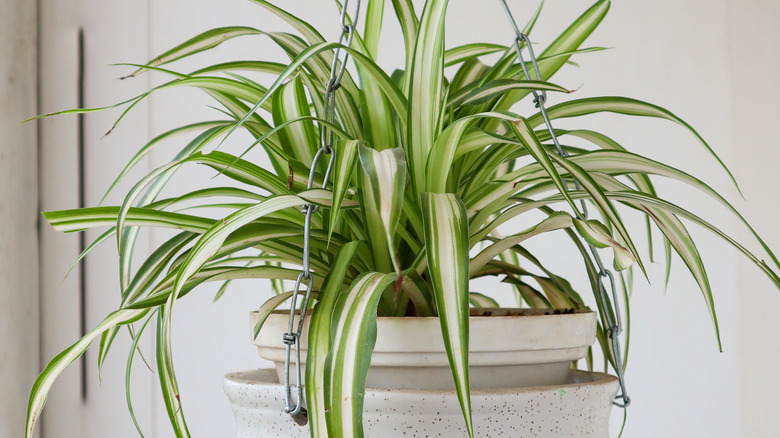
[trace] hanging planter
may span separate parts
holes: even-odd
[[[471,390],[474,436],[521,436],[553,438],[609,438],[609,418],[614,398],[619,386],[616,378],[605,374],[572,370],[564,384],[540,387],[479,389]],[[378,389],[366,388],[363,417],[366,438],[395,438],[448,436],[455,437],[468,436],[457,395],[454,391],[430,390]],[[273,369],[234,373],[225,376],[223,387],[231,403],[237,426],[237,438],[274,438],[278,437],[303,438],[310,436],[308,425],[297,423],[277,407],[284,399],[285,390]]]
[[[569,378],[572,362],[585,357],[589,347],[596,341],[596,315],[590,311],[542,309],[472,309],[469,324],[470,343],[469,366],[470,385],[472,389],[495,388],[514,388],[565,384]],[[377,317],[377,336],[366,381],[366,387],[390,389],[422,389],[455,390],[438,317]],[[254,342],[257,347],[261,358],[274,362],[280,383],[284,381],[285,345],[281,340],[288,329],[288,312],[275,312],[268,317]],[[306,358],[308,347],[308,318],[301,337],[301,357]],[[258,323],[258,313],[252,312],[252,327]]]
[[[228,284],[234,279],[271,279],[276,295],[261,306],[260,315],[274,315],[263,328],[253,323],[263,354],[283,363],[280,374],[266,371],[229,375],[225,383],[243,432],[246,422],[262,422],[267,436],[309,434],[313,437],[420,435],[424,429],[473,436],[606,436],[606,419],[619,386],[616,405],[628,405],[621,350],[622,312],[634,272],[646,273],[642,254],[634,244],[636,232],[665,242],[667,254],[677,254],[696,279],[717,327],[712,290],[700,254],[683,220],[708,229],[751,259],[780,289],[779,260],[726,200],[708,185],[685,172],[630,152],[607,134],[585,129],[563,130],[552,125],[559,119],[605,113],[666,119],[683,127],[720,162],[706,141],[691,126],[664,108],[628,97],[593,97],[550,102],[571,90],[548,81],[573,57],[599,50],[582,45],[608,12],[610,1],[597,0],[536,56],[528,36],[540,13],[527,10],[528,24],[520,30],[503,3],[516,37],[509,45],[478,43],[444,49],[447,0],[428,0],[419,12],[409,0],[393,0],[394,20],[385,20],[383,1],[368,1],[361,20],[360,2],[344,2],[335,29],[341,36],[331,43],[307,22],[263,0],[252,0],[292,26],[295,34],[244,27],[211,29],[154,58],[128,76],[138,76],[154,68],[173,79],[122,104],[133,106],[154,92],[182,86],[198,87],[216,101],[217,120],[177,127],[145,144],[117,178],[119,182],[159,141],[197,132],[167,164],[150,172],[130,189],[121,205],[44,213],[45,218],[60,232],[108,227],[97,243],[116,237],[122,301],[118,308],[48,364],[31,390],[27,422],[29,438],[54,380],[96,340],[101,364],[123,324],[139,339],[146,328],[156,327],[156,373],[174,434],[187,437],[186,404],[178,392],[171,334],[176,303],[205,282]],[[767,263],[695,213],[664,199],[653,183],[660,176],[686,184],[714,198],[744,223],[766,253]],[[215,64],[189,73],[172,71],[174,62],[242,36],[267,36],[291,58],[288,64],[251,60]],[[558,315],[527,317],[529,327],[492,327],[495,320],[523,320],[512,316],[470,317],[470,307],[497,307],[490,293],[474,292],[471,279],[492,277],[508,286],[517,306],[545,309],[578,308],[565,323],[539,329],[533,320],[557,320]],[[576,254],[583,264],[565,267],[567,274],[587,278],[591,297],[585,297],[523,244],[555,232],[570,238],[555,251]],[[390,74],[379,67],[382,21],[400,23],[406,58],[403,68]],[[188,180],[185,192],[166,199],[159,196],[180,167],[196,164],[218,171],[220,178],[203,185]],[[141,227],[166,227],[176,232],[131,270],[133,252]],[[603,359],[620,379],[568,370],[571,362],[584,355],[595,336]],[[240,129],[253,139],[236,151],[217,148],[225,137]],[[635,230],[620,215],[625,206],[647,217]],[[541,377],[536,371],[544,367],[526,358],[550,354],[553,372]],[[398,416],[423,410],[435,404],[435,415],[421,414],[416,427]],[[270,163],[252,161],[245,152],[260,147]],[[431,370],[392,370],[400,362],[417,367],[425,361]],[[513,112],[524,99],[537,107],[525,115]],[[532,225],[521,231],[510,226],[519,218]],[[272,311],[283,304],[291,309],[278,317]],[[310,319],[295,316],[301,308],[310,311]],[[530,352],[505,351],[526,344]],[[508,388],[493,388],[496,375]],[[568,332],[579,339],[564,344]],[[276,79],[260,86],[269,73]],[[515,371],[532,367],[528,376]],[[585,397],[587,406],[572,404]]]
[[[619,385],[616,378],[603,374],[571,370],[572,362],[584,357],[596,338],[596,315],[589,311],[542,309],[472,309],[469,324],[470,341],[469,370],[474,433],[478,436],[516,435],[518,431],[548,437],[608,437],[609,414]],[[366,437],[445,436],[466,436],[468,431],[460,420],[462,413],[454,386],[438,317],[378,317],[376,342],[367,376],[363,421]],[[275,370],[261,370],[227,374],[223,385],[236,419],[238,438],[268,438],[277,436],[308,437],[310,433],[305,417],[294,417],[300,424],[278,408],[285,396],[284,382],[286,347],[282,340],[288,329],[288,312],[277,311],[268,316],[254,341],[262,358],[274,362]],[[309,321],[307,316],[301,336],[301,358],[307,356]],[[252,328],[259,322],[258,312],[252,312]]]

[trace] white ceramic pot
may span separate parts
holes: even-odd
[[[608,423],[613,400],[618,388],[617,378],[608,375],[571,370],[564,385],[507,389],[473,389],[471,396],[475,437],[547,437],[609,438]],[[449,437],[462,437],[467,436],[457,396],[454,391],[434,390],[366,389],[363,418],[365,436],[370,438]],[[224,380],[224,389],[230,400],[236,420],[238,438],[309,437],[309,427],[299,425],[283,412],[285,396],[284,389],[272,369],[227,374]]]
[[[564,384],[568,378],[571,362],[584,357],[589,346],[595,342],[596,326],[595,312],[587,311],[553,314],[551,310],[535,309],[472,309],[472,316],[469,321],[470,339],[470,382],[472,388],[510,388]],[[435,317],[378,317],[377,338],[366,385],[372,388],[453,389],[453,383],[441,334],[439,319]],[[289,312],[280,310],[270,316],[255,340],[261,357],[274,362],[281,379],[286,349],[281,339],[287,329]],[[301,347],[304,358],[308,336],[308,324],[304,324]],[[257,316],[255,312],[252,317],[252,325],[256,324]]]

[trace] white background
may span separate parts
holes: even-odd
[[[770,1],[665,1],[615,3],[602,25],[584,45],[614,47],[610,50],[576,57],[579,68],[568,68],[554,81],[577,91],[573,96],[626,95],[654,102],[675,112],[696,127],[734,172],[748,201],[742,201],[722,171],[688,132],[668,122],[612,116],[561,122],[560,127],[589,127],[609,133],[630,149],[687,169],[735,202],[771,246],[780,249],[780,234],[776,230],[778,176],[774,170],[780,154],[774,144],[779,57],[776,49],[780,6]],[[633,401],[625,437],[772,437],[780,427],[775,396],[780,381],[772,369],[780,355],[776,334],[780,323],[775,315],[780,296],[768,280],[725,245],[692,228],[707,263],[716,299],[725,353],[719,353],[708,314],[695,284],[680,263],[673,264],[672,283],[665,291],[661,265],[650,266],[652,286],[639,279],[631,304],[633,334],[628,371],[628,387]],[[87,106],[107,105],[142,91],[164,79],[160,74],[119,82],[115,80],[130,69],[106,65],[119,62],[142,62],[209,27],[244,24],[267,30],[290,30],[281,22],[248,1],[42,1],[38,16],[41,24],[41,111],[57,110],[74,106],[76,28],[83,26],[86,38]],[[174,330],[174,352],[184,408],[194,437],[226,437],[232,435],[232,415],[221,389],[221,376],[226,372],[254,368],[261,365],[249,341],[247,313],[268,296],[267,283],[247,283],[230,290],[222,300],[211,305],[214,289],[205,288],[192,293],[178,304]],[[83,406],[79,400],[78,364],[68,371],[52,392],[43,423],[45,437],[136,437],[124,404],[123,381],[128,336],[121,334],[98,382],[94,350],[88,356],[88,398]],[[88,204],[96,204],[120,167],[146,139],[180,123],[217,115],[199,106],[205,100],[194,90],[163,92],[138,108],[110,135],[101,139],[118,113],[88,115],[86,127]],[[45,228],[42,237],[42,276],[43,360],[47,360],[76,339],[76,275],[60,282],[75,254],[75,235],[58,235]],[[74,118],[47,119],[41,132],[42,149],[41,200],[45,209],[74,207],[73,176]],[[497,2],[452,1],[448,17],[448,46],[472,41],[509,42],[512,36]],[[115,249],[107,242],[87,262],[88,326],[92,326],[117,304]],[[147,437],[171,436],[154,377],[137,361],[132,386],[136,412]],[[580,1],[548,1],[532,38],[543,47],[589,5]],[[659,184],[661,193],[707,217],[728,232],[749,239],[718,205],[676,185]],[[337,36],[337,11],[331,2],[285,2],[288,9],[313,23],[328,39]],[[261,37],[226,43],[217,56],[227,59],[238,56],[283,60],[282,54]],[[387,32],[381,42],[382,67],[400,66],[402,47],[394,20],[387,18]],[[147,171],[168,159],[179,144],[170,144],[147,160],[139,171]],[[525,22],[536,2],[510,2],[518,21]],[[178,66],[182,71],[213,60],[202,56]],[[539,247],[549,260],[557,257],[556,251]],[[566,273],[568,261],[563,257],[556,272]],[[158,242],[162,235],[150,235],[146,242]],[[613,412],[615,425],[622,419],[620,411]],[[562,96],[550,95],[553,103]]]

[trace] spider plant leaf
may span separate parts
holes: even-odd
[[[551,155],[555,162],[566,170],[577,180],[584,190],[590,194],[592,200],[598,207],[604,217],[615,229],[618,235],[623,241],[623,243],[645,276],[647,274],[638,252],[619,214],[614,206],[606,196],[601,188],[589,173],[585,171],[579,166],[567,160],[556,155]],[[625,261],[617,252],[615,261],[617,269],[619,259]]]
[[[115,226],[120,207],[92,207],[80,209],[43,212],[44,218],[50,223],[55,230],[65,232],[81,231],[90,228]],[[214,224],[214,220],[197,216],[156,210],[147,208],[130,208],[126,218],[126,224],[180,229],[197,233],[202,233]]]
[[[137,352],[141,355],[138,344],[148,324],[155,315],[152,313],[144,322],[139,331],[132,337],[133,341],[126,365],[125,378],[125,386],[126,404],[132,420],[137,431],[141,438],[145,438],[134,411],[131,394],[131,383],[132,367],[136,353]],[[103,336],[105,336],[107,332],[103,332]],[[147,362],[147,367],[150,367]]]
[[[721,195],[704,182],[678,169],[650,159],[625,151],[595,151],[571,158],[587,171],[596,171],[613,175],[628,173],[653,174],[667,177],[690,185],[711,196],[730,211],[747,228],[769,256],[777,267],[780,268],[780,262],[765,242],[741,214]],[[651,195],[655,195],[655,190],[644,190]]]
[[[576,50],[584,41],[598,26],[606,15],[610,7],[610,0],[599,0],[583,13],[540,54],[539,58],[545,58],[562,52],[566,52]],[[556,58],[556,59],[543,69],[542,74],[542,78],[548,78],[565,64],[569,57]]]
[[[384,271],[389,270],[382,262],[390,255],[392,266],[400,278],[401,274],[400,261],[396,252],[393,237],[400,218],[406,183],[407,168],[403,150],[399,148],[378,151],[362,145],[358,145],[358,154],[362,169],[360,173],[361,187],[359,193],[361,206],[364,213],[375,265]]]
[[[601,133],[589,130],[573,130],[571,131],[561,131],[560,135],[569,135],[585,139],[602,149],[611,150],[627,151],[625,148],[611,138]],[[655,188],[649,177],[644,174],[631,174],[629,177],[637,187],[637,189],[646,193],[656,194]],[[653,235],[651,221],[649,217],[645,217],[647,242],[648,254],[651,262],[655,261],[654,250]],[[548,135],[550,131],[545,131]]]
[[[202,267],[220,248],[227,237],[241,227],[257,219],[282,209],[293,207],[299,207],[306,202],[297,196],[285,195],[271,197],[262,202],[234,213],[217,222],[201,236],[179,269],[174,286],[173,292],[167,307],[171,307],[173,302],[186,281]]]
[[[197,76],[212,73],[221,72],[250,71],[260,73],[265,73],[277,75],[283,72],[286,66],[282,63],[254,60],[239,60],[235,61],[228,61],[207,66],[191,72],[185,76]]]
[[[53,358],[35,380],[31,389],[28,405],[26,420],[25,438],[32,438],[35,426],[42,410],[51,387],[56,379],[65,369],[69,365],[80,357],[94,340],[104,332],[114,326],[131,323],[138,320],[147,314],[148,310],[134,310],[120,309],[111,313],[93,329],[72,345]]]
[[[321,52],[339,47],[347,52],[356,63],[360,63],[371,77],[382,90],[403,124],[407,118],[406,99],[390,78],[372,60],[361,53],[339,44],[330,42],[331,43],[322,43],[310,46],[301,51],[298,55],[277,78],[265,93],[234,127],[228,135],[244,124],[270,97],[288,78],[310,59],[316,56]],[[361,131],[357,125],[345,130],[350,134]],[[343,112],[347,107],[347,102],[338,101],[338,106]],[[354,115],[342,118],[355,123],[359,118]],[[336,99],[344,99],[343,93],[336,93]]]
[[[406,154],[409,166],[414,197],[419,197],[425,188],[425,174],[429,152],[439,132],[439,118],[441,114],[443,83],[444,25],[448,0],[430,0],[426,2],[420,22],[410,69],[409,106],[406,146]]]
[[[414,9],[413,0],[392,0],[394,11],[400,25],[403,34],[405,53],[405,67],[401,89],[404,95],[408,97],[411,66],[414,55],[414,48],[419,26],[419,21]]]
[[[479,271],[491,260],[508,249],[530,238],[543,233],[573,226],[573,219],[568,213],[562,212],[557,212],[545,219],[541,222],[523,231],[504,238],[482,250],[477,255],[473,257],[469,263],[469,270],[471,276]],[[469,243],[472,246],[477,243],[473,241]]]
[[[464,204],[455,194],[424,193],[421,200],[425,229],[425,238],[429,277],[432,285],[437,310],[440,320],[442,333],[456,389],[469,436],[473,436],[468,368],[469,350],[469,257],[468,223]]]
[[[485,55],[507,50],[509,48],[503,45],[487,43],[471,43],[445,50],[444,57],[444,66],[447,67]]]
[[[363,133],[363,138],[368,142],[370,146],[378,150],[397,148],[397,135],[395,117],[392,107],[378,83],[372,79],[371,74],[366,69],[362,63],[357,63],[356,68],[362,84],[358,94],[361,112]],[[367,52],[369,49],[363,45],[361,39],[357,38],[353,43],[361,52]]]
[[[321,128],[326,128],[330,131],[337,137],[341,139],[352,139],[352,136],[335,125],[317,117],[311,116],[304,116],[289,120],[278,124],[275,127],[267,129],[257,129],[263,134],[256,137],[254,142],[244,150],[238,158],[242,158],[258,144],[262,144],[270,156],[273,154],[287,162],[288,166],[292,167],[294,163],[301,163],[301,167],[310,168],[301,161],[289,156],[281,147],[278,147],[274,144],[264,144],[275,136],[277,132],[295,124],[317,122]],[[308,176],[308,171],[301,173]],[[285,172],[276,172],[280,175]]]
[[[103,203],[116,186],[136,164],[152,150],[156,146],[162,142],[178,135],[193,131],[225,126],[232,124],[230,121],[207,121],[205,122],[199,122],[178,127],[168,131],[155,137],[142,147],[131,159],[119,173],[113,182],[106,191],[99,203],[99,205]]]
[[[328,436],[363,438],[362,414],[365,389],[365,383],[376,338],[376,309],[383,291],[396,280],[395,274],[371,272],[362,275],[355,279],[350,288],[340,294],[336,303],[331,324],[332,340],[331,355],[326,363],[325,377],[330,399],[326,401],[326,418],[328,429]]]
[[[227,131],[228,126],[214,126],[203,132],[190,142],[174,157],[173,161],[153,171],[136,184],[126,195],[117,218],[116,230],[117,238],[117,247],[119,254],[119,276],[121,290],[127,289],[132,256],[139,229],[135,228],[125,229],[124,223],[128,208],[135,204],[139,206],[144,206],[152,202],[163,189],[181,164],[189,157],[196,153],[222,134]],[[136,204],[134,200],[145,191]]]
[[[300,290],[298,291],[288,291],[277,295],[269,299],[262,304],[258,310],[257,322],[253,325],[253,339],[257,338],[266,320],[278,307],[291,298],[294,294],[305,295],[305,290]],[[319,294],[313,291],[311,297],[313,299],[318,299]],[[305,282],[302,286],[306,287]]]
[[[160,383],[160,387],[167,413],[168,413],[170,423],[177,437],[187,438],[190,436],[183,412],[178,385],[175,373],[173,369],[172,350],[170,335],[170,328],[171,321],[170,317],[166,317],[162,308],[159,309],[158,317],[156,351],[157,365],[157,373]]]
[[[631,267],[636,260],[629,251],[613,238],[608,228],[603,224],[596,220],[582,220],[574,219],[574,225],[577,231],[585,240],[588,244],[597,248],[603,248],[612,247],[614,255],[614,261],[613,266],[617,271],[621,271]]]
[[[293,34],[281,32],[266,32],[267,36],[284,50],[293,61],[282,74],[278,76],[271,88],[282,84],[280,80],[298,72],[302,68],[317,86],[314,90],[310,90],[313,96],[319,94],[330,77],[331,58],[321,52],[329,54],[332,49],[339,45],[338,43],[320,43],[312,45]],[[354,137],[359,137],[360,129],[358,110],[356,101],[350,97],[358,94],[357,87],[348,69],[342,78],[340,85],[344,92],[335,94],[335,102],[342,116],[340,120],[344,130]],[[239,121],[237,126],[242,126],[247,115],[254,114],[257,109],[266,106],[266,98],[257,102],[243,118]],[[306,53],[311,47],[318,47],[315,51]],[[302,60],[295,68],[290,68],[296,64],[295,60]],[[321,118],[325,118],[325,114],[320,113]],[[321,106],[315,107],[320,110]]]
[[[425,187],[428,192],[439,193],[444,193],[447,189],[447,182],[454,157],[457,148],[465,134],[479,121],[479,118],[471,116],[460,119],[450,125],[437,137],[428,157],[426,176]]]
[[[524,119],[519,119],[518,121],[509,123],[510,128],[522,145],[523,145],[552,180],[559,191],[572,207],[575,212],[579,212],[578,208],[568,194],[568,190],[565,183],[556,170],[551,159],[551,154],[547,152],[536,137],[528,122]],[[505,179],[510,177],[504,176]]]
[[[139,295],[153,288],[154,282],[164,271],[173,257],[195,238],[196,234],[189,232],[181,232],[159,246],[144,262],[135,273],[127,288],[123,290],[122,301],[120,307],[124,307]],[[98,369],[100,373],[109,350],[119,328],[114,327],[105,331],[101,336],[98,354]]]
[[[452,95],[460,93],[465,93],[475,88],[481,84],[487,76],[489,69],[489,67],[477,59],[476,58],[465,61],[457,71],[450,83],[450,90]]]
[[[518,120],[517,118],[503,113],[493,112],[484,112],[463,117],[452,123],[439,135],[430,150],[427,160],[425,186],[427,191],[439,193],[446,191],[448,178],[450,174],[450,170],[458,149],[463,141],[464,137],[475,124],[483,120],[492,118],[511,121]]]
[[[436,309],[432,306],[434,299],[428,285],[415,270],[409,269],[404,272],[404,274],[401,287],[411,299],[415,307],[415,315],[423,317],[436,315]]]
[[[735,186],[739,191],[739,187],[733,175],[726,165],[697,131],[689,124],[671,112],[659,106],[631,98],[623,97],[607,96],[572,100],[558,104],[547,109],[548,116],[552,119],[574,117],[602,112],[611,112],[621,114],[665,119],[681,125],[693,134],[705,148],[717,161],[726,172]],[[542,116],[538,114],[528,119],[531,126],[537,126],[542,123]]]
[[[640,259],[631,239],[614,207],[608,200],[590,175],[579,166],[570,161],[555,154],[548,154],[541,146],[530,127],[528,122],[522,119],[518,122],[509,124],[513,131],[520,141],[527,149],[537,162],[551,178],[555,185],[569,204],[578,213],[578,208],[569,195],[567,189],[558,173],[552,165],[551,159],[575,178],[592,197],[592,199],[606,217],[616,228],[620,236],[625,242],[641,269],[645,272],[644,267]],[[508,181],[516,178],[518,174],[528,173],[524,168],[518,172],[506,175],[501,178]]]
[[[299,193],[298,196],[307,201],[320,207],[333,208],[333,201],[334,195],[331,191],[324,189],[310,189]],[[355,208],[359,206],[359,203],[353,200],[342,200],[338,207],[339,208]]]
[[[469,292],[469,302],[471,306],[479,308],[495,308],[500,307],[498,302],[492,298],[480,293],[474,292]]]
[[[530,35],[536,24],[544,6],[544,0],[542,0],[533,15],[526,24],[522,31],[525,35]]]
[[[335,311],[337,299],[346,282],[349,269],[362,242],[358,241],[353,241],[344,245],[339,252],[323,284],[321,295],[312,313],[309,332],[305,383],[307,408],[309,417],[309,426],[312,437],[328,437],[326,417],[327,408],[325,387],[326,383],[325,369],[331,347],[331,318]]]
[[[236,181],[261,188],[275,195],[282,194],[292,194],[285,182],[280,177],[253,163],[246,161],[227,153],[218,151],[212,151],[206,154],[201,153],[192,155],[187,161],[189,161],[208,166],[218,171],[222,174]]]
[[[452,96],[449,105],[454,107],[466,105],[478,105],[487,102],[495,97],[503,94],[511,90],[520,89],[546,91],[553,91],[565,93],[569,93],[570,90],[555,84],[546,81],[532,80],[499,79],[488,82],[483,86],[469,90],[465,90]]]
[[[155,92],[171,88],[186,87],[194,87],[202,90],[206,92],[221,93],[248,103],[253,103],[259,100],[263,96],[266,91],[263,87],[233,79],[213,76],[194,76],[176,79],[156,87],[140,96],[144,98]],[[268,111],[272,110],[270,103],[264,101],[262,108]]]
[[[359,141],[353,140],[336,145],[334,153],[336,154],[333,171],[333,175],[332,206],[330,212],[330,224],[336,224],[340,215],[342,203],[352,180],[353,176],[358,160],[358,149]],[[333,231],[332,225],[328,231],[328,241]]]
[[[311,45],[325,41],[320,33],[312,26],[308,23],[285,10],[263,0],[249,0],[266,9],[285,21],[298,31]]]
[[[301,76],[296,76],[277,90],[273,96],[272,113],[274,122],[277,126],[291,120],[301,120],[297,123],[292,123],[279,130],[277,134],[282,147],[288,159],[294,159],[304,163],[307,167],[311,166],[314,155],[319,148],[319,136],[312,121],[302,118],[311,116],[309,105]]]
[[[697,247],[683,223],[675,215],[658,208],[645,206],[643,209],[657,225],[667,240],[679,255],[693,276],[702,292],[713,322],[719,349],[722,351],[722,347],[718,321],[711,287],[706,270]]]
[[[200,52],[216,47],[223,42],[236,37],[247,35],[256,35],[261,33],[258,30],[250,27],[235,26],[211,29],[200,34],[155,57],[146,64],[149,66],[160,66],[191,55]],[[134,77],[148,70],[148,68],[139,68],[127,77]]]
[[[379,42],[383,20],[384,6],[384,0],[374,0],[369,2],[367,8],[363,34],[363,38],[367,51],[367,55],[376,61],[379,47]]]
[[[546,296],[553,308],[575,308],[579,307],[577,302],[571,299],[566,293],[556,286],[554,282],[547,278],[536,276],[538,277],[533,277],[542,289],[545,296]]]
[[[525,302],[532,308],[553,308],[553,306],[545,296],[540,292],[521,280],[513,276],[507,276],[504,280],[504,282],[511,284],[516,287]]]
[[[599,0],[583,13],[538,56],[539,59],[548,58],[545,62],[539,62],[541,77],[534,79],[547,80],[568,62],[571,55],[555,56],[562,53],[571,52],[579,48],[585,40],[598,26],[606,15],[611,5],[610,0]],[[529,94],[529,90],[514,90],[503,95],[493,110],[508,110],[521,99]],[[494,131],[498,124],[494,122],[486,125],[485,130]]]
[[[179,298],[185,296],[197,286],[207,282],[218,282],[241,279],[275,279],[295,281],[301,270],[268,265],[269,266],[235,267],[237,266],[205,267],[193,275],[185,283],[178,294]],[[178,270],[167,277],[147,296],[138,298],[127,305],[127,309],[143,309],[156,307],[166,304],[174,290],[173,286]],[[314,287],[319,288],[322,283],[322,276],[314,275]]]

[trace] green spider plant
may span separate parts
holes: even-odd
[[[519,115],[511,111],[535,89],[563,95],[570,91],[548,80],[575,55],[599,49],[582,46],[609,10],[609,0],[596,1],[538,56],[541,77],[526,78],[511,46],[479,43],[444,49],[444,24],[448,0],[428,0],[422,11],[415,11],[411,0],[393,0],[392,5],[403,33],[406,61],[404,68],[389,74],[375,64],[385,2],[368,1],[365,24],[348,52],[352,63],[336,95],[337,117],[333,126],[323,121],[323,93],[336,43],[328,42],[310,24],[265,1],[250,0],[284,19],[296,33],[267,32],[246,26],[210,29],[138,67],[131,77],[153,70],[169,74],[173,79],[141,95],[111,107],[128,106],[124,113],[153,92],[180,86],[197,87],[215,100],[221,119],[177,127],[144,144],[109,189],[162,140],[191,136],[170,162],[146,175],[128,191],[122,205],[44,213],[55,229],[68,232],[97,227],[108,228],[87,250],[115,236],[120,255],[121,304],[90,332],[51,361],[34,384],[29,401],[26,435],[30,436],[54,379],[98,338],[100,366],[121,326],[128,326],[135,340],[154,318],[157,324],[156,355],[160,384],[172,426],[178,436],[189,436],[177,387],[170,340],[171,318],[176,302],[200,284],[246,278],[271,279],[278,293],[261,307],[261,320],[293,294],[280,289],[280,281],[296,279],[302,261],[303,205],[311,203],[320,207],[313,217],[311,260],[315,304],[312,316],[306,374],[306,395],[312,436],[362,436],[362,396],[379,315],[438,316],[465,422],[472,433],[468,370],[468,307],[496,305],[488,296],[469,292],[469,279],[490,276],[512,285],[519,306],[584,309],[587,305],[566,279],[553,273],[521,244],[528,238],[560,229],[571,238],[571,249],[580,255],[594,295],[598,288],[598,272],[583,242],[612,250],[615,270],[645,267],[617,207],[635,209],[648,218],[642,231],[649,239],[661,232],[668,259],[674,250],[697,280],[719,337],[711,287],[698,250],[683,222],[695,223],[715,233],[754,262],[780,288],[779,261],[733,207],[705,183],[683,171],[633,153],[603,133],[585,129],[555,131],[569,156],[558,157],[540,113]],[[659,197],[652,183],[658,176],[677,180],[715,198],[750,230],[771,259],[771,267],[706,220]],[[210,65],[185,75],[162,66],[214,47],[229,39],[247,36],[267,36],[290,56],[289,64],[246,60]],[[626,97],[569,99],[547,109],[553,120],[605,112],[665,119],[686,127],[709,153],[716,155],[692,127],[662,107]],[[204,165],[239,184],[213,185],[161,200],[160,192],[180,166]],[[325,126],[337,135],[332,181],[323,189],[306,189],[306,179]],[[178,230],[133,270],[129,264],[140,227],[162,227]],[[271,165],[263,167],[244,157],[214,149],[225,136],[240,128],[255,139],[246,149],[261,148]],[[598,335],[606,363],[615,363],[604,329],[614,309],[596,299],[601,319]],[[544,220],[524,230],[503,235],[498,227],[518,217],[541,214]],[[227,208],[231,213],[215,219],[191,205]],[[244,74],[272,73],[277,79],[266,88]],[[587,220],[578,214],[581,199],[588,203],[597,220]],[[315,168],[315,181],[322,181],[325,165]],[[589,144],[587,148],[567,146],[569,139]],[[539,14],[538,9],[524,30],[530,33]],[[451,78],[444,74],[444,67],[456,69]]]

